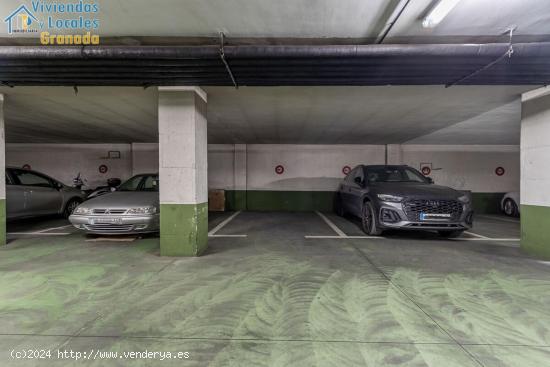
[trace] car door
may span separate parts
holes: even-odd
[[[6,185],[6,214],[8,219],[10,219],[25,216],[26,204],[27,189],[24,187],[16,184],[13,178],[9,169],[7,169],[5,173]]]
[[[23,170],[16,169],[18,170],[13,170],[13,175],[18,184],[24,188],[26,192],[26,197],[25,216],[31,216],[53,214],[59,213],[62,203],[62,194],[55,186],[53,181],[48,177],[33,171]]]
[[[345,212],[351,212],[352,202],[350,195],[350,183],[352,182],[354,174],[355,174],[355,169],[350,171],[341,184],[339,190],[340,194],[341,204]]]
[[[362,166],[358,166],[354,171],[355,171],[349,186],[350,207],[349,211],[357,216],[361,216],[362,203],[362,199],[364,178],[364,171]]]

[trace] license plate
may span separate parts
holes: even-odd
[[[421,221],[430,220],[447,220],[451,219],[451,214],[430,213],[420,213],[420,219]]]
[[[89,224],[122,224],[122,219],[120,218],[95,218],[90,220],[91,223]]]

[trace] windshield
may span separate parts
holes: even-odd
[[[144,191],[159,192],[159,180],[158,175],[139,175],[131,178],[122,184],[118,187],[117,191]]]
[[[368,182],[374,183],[377,182],[405,182],[428,183],[425,177],[415,170],[405,167],[399,167],[368,167],[366,170],[366,175]]]

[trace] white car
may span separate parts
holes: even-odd
[[[517,217],[520,213],[520,192],[510,192],[505,194],[501,201],[501,210],[508,216]]]

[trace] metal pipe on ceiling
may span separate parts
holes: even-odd
[[[224,55],[231,63],[231,69],[239,78],[239,85],[331,85],[446,84],[483,67],[502,55],[509,48],[507,43],[496,44],[376,45],[282,46],[224,46]],[[219,48],[215,46],[88,46],[82,47],[0,46],[0,81],[9,85],[95,85],[160,85],[193,84],[200,85],[232,85],[225,66],[220,59]],[[514,43],[514,57],[495,64],[459,84],[547,84],[550,73],[550,43]]]

